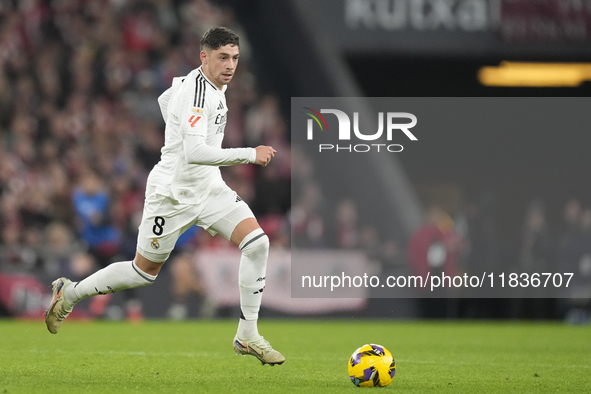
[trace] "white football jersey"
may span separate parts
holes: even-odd
[[[159,194],[171,197],[182,203],[200,203],[214,188],[226,186],[219,169],[219,165],[230,165],[242,163],[254,163],[257,152],[252,148],[243,148],[225,149],[221,148],[228,111],[224,92],[227,86],[220,90],[207,78],[199,67],[184,77],[174,78],[171,88],[165,91],[158,99],[166,125],[165,132],[165,143],[162,149],[160,162],[153,168],[148,178],[148,186],[153,186]],[[199,148],[207,149],[207,160],[196,159],[189,153],[197,152]]]

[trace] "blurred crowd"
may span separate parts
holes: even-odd
[[[407,266],[405,253],[404,240],[394,238],[391,234],[387,235],[380,231],[377,224],[367,220],[359,208],[359,204],[350,196],[340,194],[333,202],[327,197],[330,185],[330,176],[325,170],[319,171],[317,166],[323,163],[315,163],[301,146],[293,145],[291,152],[293,162],[299,165],[292,167],[292,207],[290,213],[291,234],[293,247],[314,249],[322,249],[361,250],[366,252],[370,264],[371,274],[379,275],[384,273],[388,275],[406,270]]]
[[[209,0],[30,0],[0,2],[0,274],[32,273],[45,284],[61,275],[76,280],[111,262],[133,258],[147,174],[158,161],[164,138],[164,126],[156,98],[170,86],[173,77],[184,75],[199,65],[199,41],[205,30],[220,24],[231,28],[241,36],[241,62],[226,94],[229,112],[224,141],[224,147],[271,145],[279,152],[269,167],[235,166],[222,168],[224,179],[250,205],[274,247],[288,247],[292,239],[296,247],[355,249],[366,251],[374,274],[424,274],[429,270],[442,269],[450,273],[509,270],[524,272],[577,272],[573,288],[587,300],[591,275],[591,208],[583,208],[581,202],[573,198],[565,204],[562,223],[549,223],[544,204],[535,200],[525,209],[522,227],[513,233],[502,233],[497,222],[499,212],[490,199],[446,209],[434,206],[427,210],[424,224],[407,240],[382,235],[375,225],[365,222],[354,200],[345,196],[330,205],[313,163],[301,150],[290,146],[288,128],[277,97],[271,92],[260,91],[248,40],[230,8],[214,6]],[[189,293],[201,290],[186,254],[181,254],[171,274],[177,282],[175,299],[181,305]],[[178,243],[185,249],[230,247],[229,242],[193,228]],[[564,301],[560,313],[566,315],[575,307]],[[514,305],[518,309],[531,309],[532,305]],[[291,168],[292,157],[298,168]]]
[[[272,145],[279,153],[264,171],[254,166],[235,166],[222,169],[226,182],[252,207],[262,226],[276,246],[289,244],[286,215],[289,208],[290,148],[286,123],[280,112],[278,100],[272,93],[259,91],[247,36],[236,22],[231,8],[220,8],[206,0],[28,0],[0,2],[0,273],[33,273],[45,283],[61,275],[76,280],[113,261],[133,258],[147,174],[159,160],[164,138],[164,125],[156,98],[170,86],[173,77],[185,75],[199,65],[200,38],[209,27],[223,25],[237,31],[241,40],[241,60],[235,76],[226,93],[229,112],[224,147]],[[181,241],[187,247],[225,247],[229,244],[195,228]]]

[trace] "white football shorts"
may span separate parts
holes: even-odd
[[[141,223],[139,229],[137,250],[139,254],[153,262],[165,262],[168,258],[181,234],[193,225],[197,225],[205,229],[212,235],[219,234],[229,240],[236,226],[243,220],[254,216],[248,205],[229,187],[225,186],[214,190],[200,204],[183,204],[172,198],[158,194],[153,188],[147,188],[146,196]]]

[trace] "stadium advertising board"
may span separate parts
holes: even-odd
[[[380,54],[395,53],[438,55],[481,56],[535,55],[542,56],[557,56],[588,55],[587,44],[591,35],[591,7],[588,1],[576,0],[345,0],[333,0],[313,3],[317,25],[329,34],[331,41],[347,54],[372,53]]]

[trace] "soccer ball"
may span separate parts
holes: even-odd
[[[396,370],[396,365],[391,353],[385,347],[375,344],[366,344],[357,349],[352,355],[348,364],[348,373],[352,383],[359,387],[384,387],[390,384],[394,377]]]

